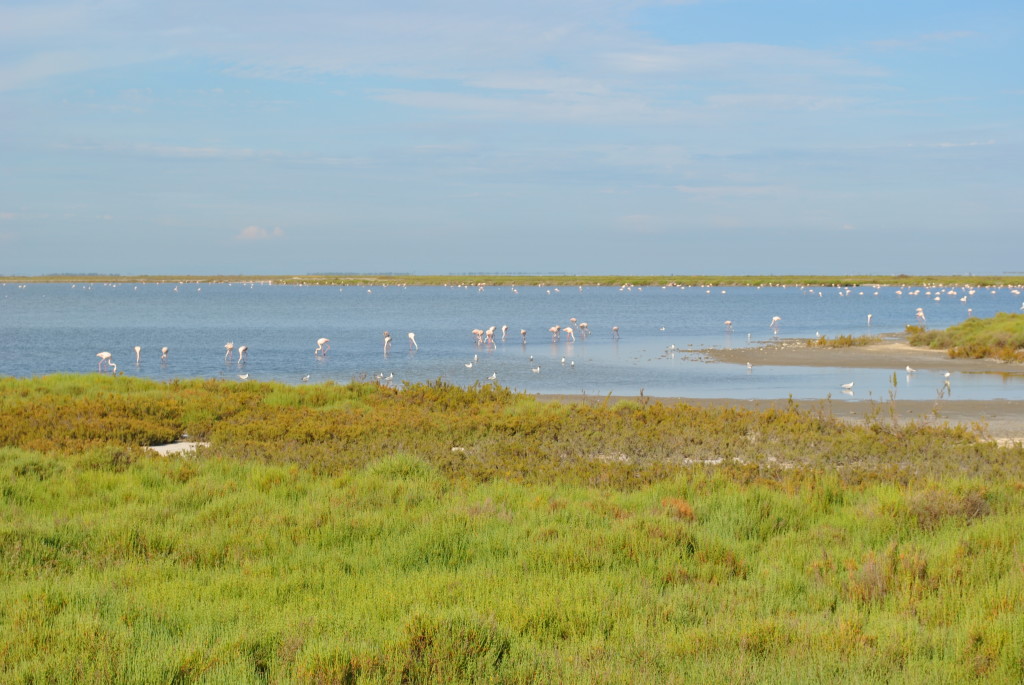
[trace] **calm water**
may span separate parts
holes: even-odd
[[[392,383],[441,379],[461,385],[484,383],[494,373],[501,385],[532,393],[570,393],[699,397],[833,399],[888,399],[893,370],[746,366],[706,362],[694,349],[756,346],[772,339],[771,317],[780,316],[778,337],[861,335],[899,331],[915,321],[916,308],[923,307],[930,329],[962,322],[971,307],[976,318],[1021,309],[1023,297],[1006,289],[944,290],[881,288],[665,288],[489,287],[484,289],[433,287],[307,287],[263,284],[28,284],[8,284],[0,286],[0,375],[27,377],[58,372],[97,372],[97,351],[110,351],[121,373],[161,380],[190,377],[267,380],[297,383],[308,373],[311,383],[393,376]],[[955,374],[950,384],[955,399],[1024,399],[1024,376],[1017,374]],[[935,399],[944,382],[941,372],[920,371],[912,377],[898,373],[897,397],[904,399]],[[590,337],[551,343],[550,326],[568,326],[572,317],[589,324]],[[225,342],[250,348],[247,362],[224,361]],[[470,330],[498,327],[496,345],[477,345]],[[324,359],[313,354],[317,338],[330,337],[332,350]],[[390,330],[394,341],[389,355],[383,352],[383,330]],[[842,394],[840,384],[855,381],[855,395]],[[414,330],[419,349],[410,351],[407,332]],[[141,362],[135,363],[134,345],[142,346]],[[509,325],[509,337],[501,341],[500,326]],[[170,347],[167,361],[160,360],[160,347]],[[732,320],[732,333],[725,331],[724,320]],[[613,339],[612,326],[619,326],[620,338]],[[518,331],[528,329],[525,346]]]

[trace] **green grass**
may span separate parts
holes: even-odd
[[[302,386],[188,381],[168,384],[93,375],[0,382],[0,682],[108,683],[409,682],[1020,682],[1024,677],[1024,568],[1019,531],[1024,523],[1024,449],[998,449],[962,431],[924,426],[846,426],[819,412],[707,410],[630,402],[577,405],[548,404],[494,387],[456,388],[438,383],[392,390],[369,384]],[[193,457],[157,457],[130,442],[182,430],[213,443]],[[89,426],[97,407],[107,407],[111,423],[136,422],[135,431],[98,432]],[[723,457],[719,466],[691,461]]]
[[[939,331],[928,331],[916,326],[908,326],[909,340],[912,345],[927,346],[936,349],[946,349],[951,358],[991,358],[1012,362],[1024,362],[1024,314],[999,313],[991,318],[970,318],[959,324]]]

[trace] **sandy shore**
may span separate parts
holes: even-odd
[[[984,372],[1024,375],[1024,364],[1003,362],[987,359],[952,359],[943,351],[911,346],[904,342],[886,342],[864,346],[836,348],[808,347],[804,340],[782,340],[775,344],[756,348],[732,349],[712,349],[700,350],[701,354],[713,360],[727,363],[764,365],[856,368],[874,368],[902,370],[908,365],[918,369],[969,372]]]
[[[951,359],[942,351],[913,347],[903,342],[885,342],[869,346],[838,348],[808,348],[803,340],[784,340],[766,347],[724,350],[712,349],[699,351],[708,358],[725,363],[786,366],[817,366],[821,367],[903,369],[908,365],[920,369],[1024,375],[1024,365],[988,360]],[[1024,442],[1024,401],[943,399],[934,401],[920,400],[896,400],[894,411],[898,422],[919,421],[934,425],[964,425],[975,429],[980,435],[1003,443]],[[847,421],[889,420],[891,408],[888,402],[867,400],[830,402],[821,400],[798,403],[801,409],[825,413]],[[739,407],[754,410],[786,407],[789,400],[747,400],[724,398],[647,398],[648,401],[669,404],[683,403],[698,406]],[[541,400],[603,403],[607,398],[572,395],[539,395]],[[615,397],[613,401],[636,398]]]

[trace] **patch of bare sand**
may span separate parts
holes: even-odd
[[[905,342],[885,342],[862,346],[836,348],[810,347],[802,340],[786,340],[758,348],[726,349],[700,349],[700,354],[712,360],[726,363],[783,366],[836,367],[841,368],[876,368],[902,370],[909,365],[915,368],[942,371],[979,372],[1024,375],[1024,364],[1003,362],[990,359],[954,359],[949,357],[945,351],[911,346]]]

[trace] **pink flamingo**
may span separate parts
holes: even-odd
[[[558,342],[561,328],[558,324],[549,328],[549,331],[552,335],[552,342]]]
[[[566,327],[562,330],[566,333],[568,342],[575,342],[575,338],[573,329],[570,325],[570,327]]]
[[[620,337],[619,334],[619,326],[613,326],[612,329],[612,334],[614,339],[618,339]]]
[[[162,360],[166,360],[168,355],[169,347],[165,346],[161,348],[161,358]]]
[[[474,335],[477,345],[482,344],[483,340],[484,332],[482,329],[474,329],[470,332]]]
[[[225,360],[230,360],[232,354],[234,349],[234,342],[229,342],[224,345],[226,351]]]
[[[415,333],[409,331],[408,336],[410,344],[410,349],[418,350],[418,345],[415,339]]]
[[[520,333],[521,335],[523,345],[524,344],[526,343],[527,331],[526,329],[521,329]]]
[[[392,339],[389,331],[383,331],[383,338],[384,352],[386,353],[390,350],[391,344]]]
[[[136,362],[137,366],[140,362],[141,348],[141,346],[134,346],[134,350],[136,358]]]
[[[317,340],[317,347],[314,351],[315,356],[321,354],[325,357],[327,353],[330,348],[330,341],[327,337],[322,337]]]
[[[102,372],[102,367],[105,361],[109,365],[113,365],[113,362],[110,362],[112,354],[106,351],[103,351],[96,354],[100,359],[98,366],[98,372]],[[116,365],[115,368],[116,371]]]
[[[245,345],[239,347],[238,352],[238,363],[242,364],[245,359],[247,359],[247,353],[248,347]]]

